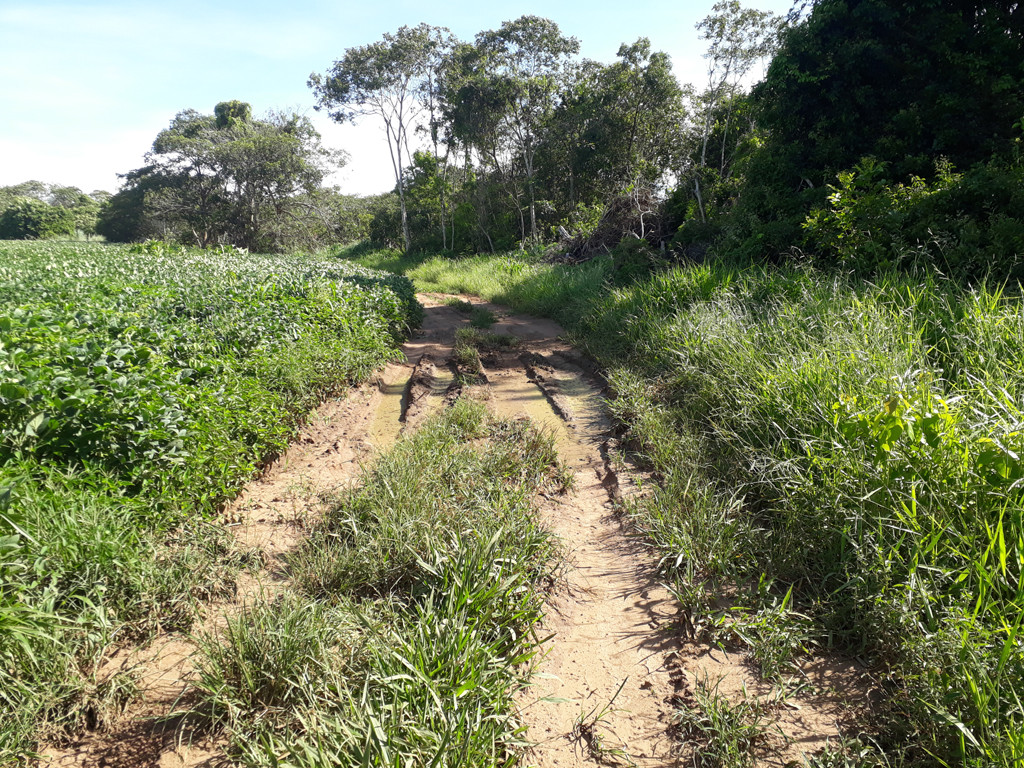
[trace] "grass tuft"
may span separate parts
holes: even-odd
[[[536,522],[532,499],[542,487],[557,482],[560,467],[551,440],[524,423],[493,420],[481,404],[462,399],[391,449],[366,470],[361,486],[341,494],[291,564],[298,593],[268,604],[258,604],[204,642],[200,682],[201,710],[227,730],[235,758],[249,766],[308,765],[510,765],[517,759],[522,731],[511,696],[525,682],[539,642],[532,629],[542,614],[537,586],[548,578],[554,543]]]

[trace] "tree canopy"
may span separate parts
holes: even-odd
[[[98,230],[111,239],[134,239],[155,226],[204,247],[223,240],[244,248],[273,249],[282,247],[292,221],[302,216],[310,196],[319,192],[325,175],[342,161],[340,156],[321,147],[320,137],[307,118],[273,111],[260,120],[252,118],[250,106],[242,101],[220,102],[211,116],[192,110],[181,111],[157,136],[147,157],[148,164],[124,176],[126,187],[106,205]]]

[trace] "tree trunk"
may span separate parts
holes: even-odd
[[[400,181],[399,188],[401,219],[404,247],[404,252],[407,253],[411,250],[411,239],[409,229],[406,204],[404,193],[404,186]]]

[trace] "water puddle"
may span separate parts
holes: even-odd
[[[381,400],[376,410],[373,422],[368,434],[369,442],[378,450],[384,450],[392,446],[397,441],[403,425],[401,418],[408,404],[408,388],[411,372],[407,366],[388,366],[383,375],[379,388],[381,395]]]
[[[557,449],[564,460],[571,466],[586,461],[594,450],[581,444],[574,432],[554,410],[550,402],[540,386],[530,381],[525,374],[493,376],[489,385],[490,396],[489,405],[496,415],[508,418],[527,417],[540,428],[553,435]]]

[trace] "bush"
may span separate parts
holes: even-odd
[[[76,227],[74,216],[70,210],[56,206],[31,198],[23,198],[15,201],[0,214],[0,239],[26,240],[31,239],[43,239],[74,236]]]
[[[829,186],[828,206],[811,212],[804,224],[809,243],[820,256],[865,275],[909,263],[933,265],[951,275],[974,280],[989,275],[999,279],[1024,279],[1024,166],[982,165],[958,175],[947,162],[939,162],[932,182],[913,176],[908,184],[893,184],[885,182],[885,164],[866,157],[851,170],[838,174],[839,186]]]

